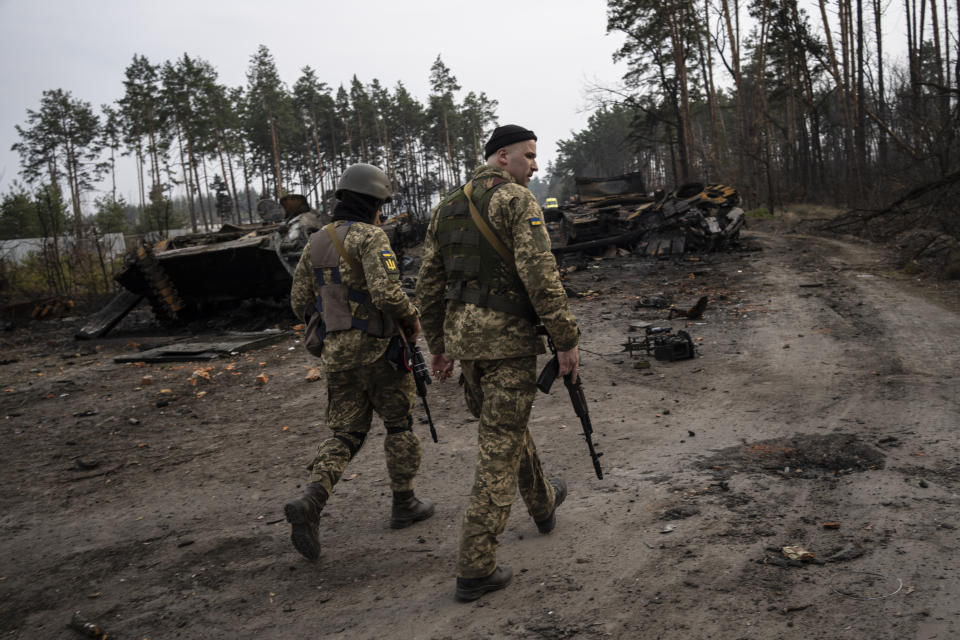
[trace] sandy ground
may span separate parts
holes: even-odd
[[[429,399],[441,440],[435,445],[420,422],[424,459],[416,490],[438,504],[435,517],[404,530],[388,529],[390,495],[382,454],[383,429],[379,421],[322,515],[322,558],[310,564],[291,547],[281,505],[298,494],[316,444],[323,436],[324,382],[305,379],[314,362],[294,336],[266,349],[207,362],[154,365],[117,364],[112,359],[153,340],[124,325],[108,339],[80,344],[70,339],[81,320],[35,323],[0,335],[2,450],[0,454],[0,632],[5,638],[81,638],[66,626],[76,610],[115,638],[446,638],[841,639],[947,639],[960,637],[959,576],[960,474],[958,459],[960,320],[957,292],[891,272],[877,249],[853,242],[752,230],[744,234],[746,243],[758,249],[672,262],[625,256],[604,260],[568,259],[567,284],[584,296],[570,300],[583,328],[582,374],[606,477],[597,480],[563,387],[538,397],[530,424],[547,472],[565,477],[571,491],[552,534],[541,537],[519,501],[501,541],[500,560],[515,570],[513,584],[470,605],[453,601],[454,565],[460,518],[471,486],[476,422],[467,415],[457,384],[432,384]],[[622,351],[631,323],[641,321],[688,331],[698,346],[693,360],[663,362]],[[706,294],[710,303],[701,321],[667,320],[666,310],[635,306],[640,297],[662,292],[684,308]],[[806,558],[790,560],[782,550],[789,545]]]

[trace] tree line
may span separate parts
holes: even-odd
[[[862,208],[880,207],[902,191],[959,175],[960,3],[955,0],[906,0],[893,4],[875,0],[607,0],[607,31],[625,36],[614,58],[627,64],[622,86],[596,92],[597,106],[584,129],[559,142],[557,159],[532,186],[539,195],[569,196],[574,176],[607,176],[641,170],[650,189],[670,188],[692,180],[730,182],[751,206],[775,210],[790,202],[810,202]],[[429,70],[430,93],[424,102],[411,95],[401,82],[390,90],[375,79],[365,84],[356,77],[334,90],[307,66],[289,88],[281,79],[269,50],[262,45],[250,58],[246,86],[229,88],[220,83],[212,64],[188,55],[159,65],[136,55],[123,73],[124,97],[97,110],[63,90],[47,91],[18,133],[23,178],[32,186],[35,204],[51,226],[61,200],[73,213],[64,226],[82,228],[85,196],[98,182],[112,177],[118,155],[132,155],[138,168],[138,203],[120,203],[115,188],[95,202],[98,225],[135,212],[141,228],[166,228],[182,216],[194,229],[217,219],[253,221],[258,198],[301,192],[321,209],[329,209],[330,194],[345,166],[360,160],[383,166],[394,182],[398,197],[394,207],[423,218],[436,198],[458,184],[481,159],[483,143],[495,119],[497,103],[478,90],[465,93],[439,56]],[[897,12],[908,26],[896,43],[884,30],[885,12]],[[19,201],[7,194],[0,231],[24,216],[7,216]],[[957,216],[940,215],[933,222],[955,235]],[[888,51],[904,49],[906,62],[890,64]]]
[[[423,103],[398,82],[391,90],[375,79],[365,84],[355,74],[347,86],[330,87],[307,65],[290,87],[282,81],[269,48],[261,45],[250,59],[244,87],[229,87],[220,82],[213,64],[188,54],[159,64],[137,54],[123,72],[123,97],[100,109],[62,89],[44,90],[38,110],[28,110],[25,124],[16,126],[23,184],[17,184],[3,197],[0,226],[3,237],[25,237],[35,233],[75,233],[114,231],[132,217],[135,222],[126,230],[167,229],[185,222],[195,231],[221,221],[254,222],[258,198],[279,198],[288,193],[303,193],[319,209],[329,211],[336,183],[344,169],[355,162],[368,162],[384,168],[394,184],[397,197],[386,211],[405,211],[424,219],[437,196],[459,184],[482,159],[483,143],[496,115],[497,102],[482,92],[468,91],[463,97],[457,79],[438,55],[429,71],[430,93]],[[132,156],[137,167],[137,203],[127,203],[116,192],[116,165],[120,156]],[[109,180],[109,192],[95,200],[93,213],[85,203],[98,184]]]
[[[735,185],[752,206],[766,206],[771,212],[786,203],[811,202],[858,208],[878,207],[903,190],[958,173],[960,106],[960,3],[943,0],[903,0],[898,4],[874,0],[703,0],[607,0],[608,32],[622,33],[626,38],[613,57],[628,64],[622,87],[598,92],[598,107],[584,130],[559,143],[557,159],[546,177],[551,195],[570,195],[574,175],[603,176],[642,170],[652,188],[699,180],[722,181]],[[898,12],[907,26],[896,42],[883,30],[885,12]],[[957,216],[944,214],[938,224],[957,235]],[[890,65],[887,53],[895,48],[906,51],[905,63]]]

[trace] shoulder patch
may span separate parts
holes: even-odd
[[[392,251],[381,251],[380,253],[382,262],[383,262],[385,269],[388,273],[394,273],[398,272],[398,267],[395,255]]]
[[[528,218],[528,222],[529,222],[531,226],[538,226],[542,224],[542,220],[539,216],[536,216]]]

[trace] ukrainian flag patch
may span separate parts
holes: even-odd
[[[390,251],[381,251],[381,257],[385,267],[388,272],[394,272],[398,271],[398,269],[395,255]]]
[[[537,226],[542,224],[542,219],[539,217],[532,217],[528,219],[528,220],[531,226]]]

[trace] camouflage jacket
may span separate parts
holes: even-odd
[[[360,274],[340,257],[339,266],[343,283],[355,289],[369,292],[373,304],[381,311],[399,321],[417,315],[417,310],[401,288],[399,269],[385,233],[377,226],[355,221],[342,241],[347,254],[363,267]],[[325,371],[341,371],[372,363],[384,353],[389,343],[389,338],[377,338],[352,328],[342,331],[328,332],[325,338],[321,362]],[[295,314],[302,320],[315,311],[319,289],[311,262],[309,242],[302,253],[294,274],[291,292],[291,305]],[[360,304],[350,301],[351,313],[365,318],[366,311]],[[339,226],[345,222],[338,221],[331,224]]]
[[[445,353],[453,359],[499,359],[538,354],[545,351],[542,338],[537,336],[530,321],[512,314],[463,302],[445,300],[446,280],[437,234],[438,217],[435,209],[428,228],[417,286],[417,298],[421,311],[421,325],[431,353]],[[495,177],[509,181],[495,191],[488,206],[487,214],[491,228],[513,254],[519,276],[526,290],[520,295],[526,295],[560,351],[569,350],[578,344],[579,333],[558,274],[555,259],[550,250],[550,238],[542,222],[542,212],[535,198],[527,188],[520,186],[508,172],[482,164],[471,178],[483,187],[491,186]]]

